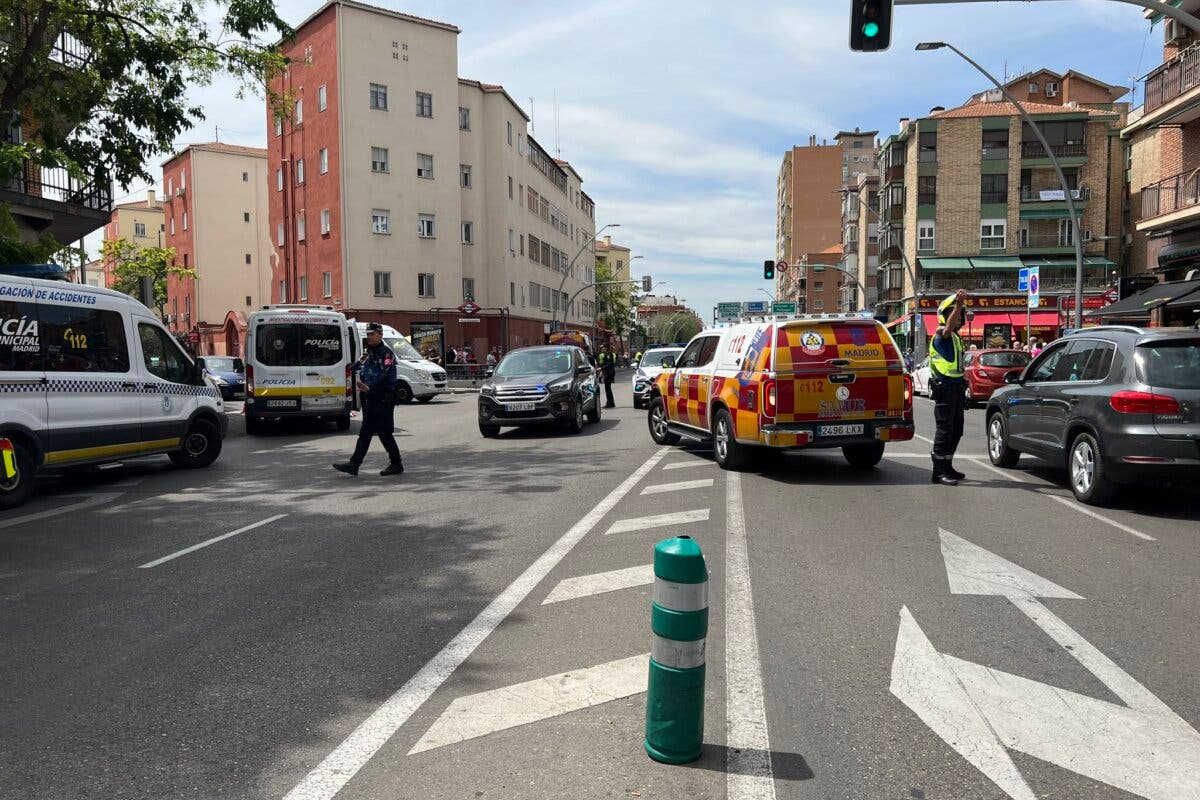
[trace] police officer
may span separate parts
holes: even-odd
[[[615,402],[612,390],[612,384],[615,379],[616,364],[615,356],[610,344],[600,356],[600,363],[602,370],[606,394],[606,408],[615,408]]]
[[[933,464],[932,483],[953,486],[967,476],[953,468],[952,460],[964,430],[965,380],[963,365],[964,344],[958,333],[966,319],[966,292],[960,289],[956,294],[946,298],[938,307],[939,328],[930,340],[929,358],[931,394],[935,404],[934,413],[936,429],[931,455]]]
[[[396,358],[388,346],[383,343],[383,327],[377,323],[367,324],[366,348],[362,357],[355,367],[358,389],[362,393],[363,417],[355,450],[349,461],[332,464],[335,470],[352,475],[357,475],[373,437],[378,437],[390,459],[390,465],[379,474],[385,476],[397,475],[404,472],[401,456],[393,435],[395,398],[397,383]]]

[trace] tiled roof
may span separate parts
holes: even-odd
[[[931,117],[936,119],[994,117],[1005,116],[1018,116],[1019,112],[1013,104],[1006,101],[1000,102],[977,102],[951,109],[933,113]],[[1075,113],[1086,114],[1090,116],[1107,116],[1111,113],[1102,110],[1037,103],[1021,103],[1030,115]]]
[[[843,251],[843,245],[840,243],[825,249],[821,251],[822,253],[833,254],[841,254]]]

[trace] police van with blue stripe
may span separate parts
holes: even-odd
[[[26,500],[33,488],[35,476],[43,470],[104,463],[136,457],[165,454],[180,467],[205,467],[217,460],[227,425],[219,392],[148,308],[125,294],[105,289],[51,280],[0,274],[0,508],[13,508]]]

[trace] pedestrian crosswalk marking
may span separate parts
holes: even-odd
[[[647,686],[649,653],[577,670],[558,674],[455,699],[407,754],[412,755],[572,712],[644,692]]]
[[[605,593],[637,586],[653,584],[654,579],[653,564],[645,565],[565,579],[559,582],[543,602],[543,605]]]
[[[640,494],[643,495],[651,495],[700,488],[710,487],[715,483],[713,478],[684,481],[645,487]]]
[[[606,532],[605,535],[642,530],[667,526],[708,521],[710,514],[710,509],[699,509],[616,521]]]
[[[674,470],[700,466],[714,466],[716,462],[703,460],[695,460],[691,461],[668,464],[662,468],[665,470]]]

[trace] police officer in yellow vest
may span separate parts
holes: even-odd
[[[965,322],[967,293],[960,289],[956,294],[946,298],[938,307],[939,327],[930,341],[929,355],[931,394],[935,404],[934,413],[936,429],[931,455],[933,464],[932,483],[953,486],[967,476],[953,468],[952,460],[963,433],[965,398],[965,380],[963,358],[964,346],[958,332]]]

